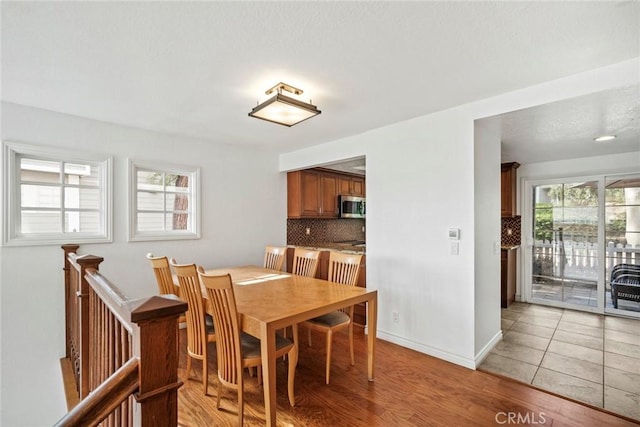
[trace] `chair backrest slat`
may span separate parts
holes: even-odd
[[[151,262],[158,288],[159,294],[163,295],[166,294],[175,294],[176,290],[173,281],[172,274],[168,258],[166,256],[160,257],[155,257],[151,253],[146,256]]]
[[[329,257],[329,263],[328,276],[327,280],[333,282],[351,286],[357,285],[360,269],[361,255],[347,254],[331,251]],[[353,305],[339,310],[347,313],[351,318],[353,315]]]
[[[194,264],[185,264],[181,265],[177,264],[172,260],[171,264],[175,271],[179,282],[181,297],[188,303],[188,311],[186,312],[187,330],[187,347],[189,352],[198,355],[204,355],[207,342],[207,332],[206,328],[204,302],[202,294],[202,289],[198,274],[199,270],[203,271],[201,267],[198,267]]]
[[[286,251],[286,247],[281,247],[267,246],[265,250],[264,267],[269,269],[281,271],[284,262]]]
[[[328,281],[354,286],[357,284],[360,270],[361,255],[347,254],[331,251],[329,257]]]
[[[292,274],[309,277],[315,277],[317,270],[320,252],[318,251],[308,250],[300,248],[295,248],[292,272]]]
[[[201,271],[200,278],[207,291],[208,296],[213,312],[217,338],[216,342],[218,375],[219,379],[228,385],[242,387],[242,357],[240,339],[240,329],[238,313],[230,275],[215,276],[205,274]]]

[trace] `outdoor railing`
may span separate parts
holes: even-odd
[[[600,273],[599,264],[599,249],[597,243],[567,240],[563,241],[543,241],[539,240],[534,243],[533,251],[534,275],[550,277],[562,277],[567,279],[597,282]],[[606,245],[605,262],[606,271],[610,271],[613,266],[623,263],[640,265],[640,245],[635,246],[618,244],[611,242]]]

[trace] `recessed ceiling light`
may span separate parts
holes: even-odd
[[[615,135],[604,135],[594,138],[594,141],[597,142],[605,142],[613,140],[618,136]]]

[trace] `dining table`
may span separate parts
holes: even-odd
[[[367,353],[368,381],[374,381],[374,361],[377,321],[377,291],[359,287],[335,283],[320,279],[294,275],[286,272],[271,270],[257,266],[241,266],[205,270],[208,275],[230,275],[234,286],[234,293],[243,331],[259,338],[261,342],[262,378],[263,383],[266,421],[267,427],[276,425],[276,340],[276,331],[304,321],[342,308],[361,303],[367,303],[367,330],[368,338]]]

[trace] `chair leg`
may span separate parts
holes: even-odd
[[[191,372],[191,368],[192,360],[191,356],[187,354],[187,364],[186,368],[185,381],[188,380]]]
[[[289,353],[288,376],[288,394],[290,406],[295,407],[295,402],[294,385],[295,375],[296,361],[294,360],[297,356],[295,350],[292,349]]]
[[[330,378],[331,353],[332,349],[332,331],[329,329],[327,332],[327,345],[326,366],[326,384],[329,384]]]
[[[282,336],[285,338],[287,338],[287,335],[288,327],[284,327],[282,330]],[[286,361],[287,355],[288,354],[284,354],[282,357],[283,361]]]
[[[351,366],[355,365],[354,351],[353,338],[353,322],[351,322],[349,326],[349,343],[351,362]]]
[[[240,380],[238,386],[238,416],[239,426],[243,426],[244,401],[243,394],[243,382],[244,381]]]
[[[298,357],[298,344],[297,333],[298,335],[297,325],[293,325],[292,332],[294,341],[294,345],[291,349],[288,354],[288,392],[289,400],[291,407],[295,406],[294,383],[295,377],[295,373]]]
[[[208,393],[208,359],[205,352],[205,354],[202,361],[203,369],[203,385],[205,397]]]
[[[311,329],[309,328],[307,328],[308,334],[308,346],[310,347],[312,346],[311,335]]]
[[[221,380],[218,378],[217,394],[216,403],[216,409],[220,410],[220,402],[221,398],[222,390],[223,389]]]

